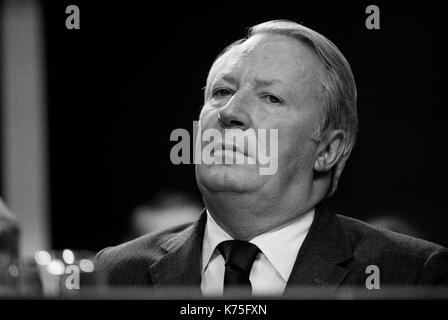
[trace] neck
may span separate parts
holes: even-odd
[[[303,215],[314,207],[324,197],[324,193],[320,185],[314,184],[308,188],[291,188],[285,192],[273,194],[275,193],[257,192],[248,194],[232,192],[220,192],[212,194],[203,191],[205,204],[210,213],[219,225],[235,239],[244,240],[250,240],[258,235],[277,228]]]

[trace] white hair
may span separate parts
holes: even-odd
[[[347,142],[341,155],[336,164],[332,170],[332,176],[331,185],[327,194],[327,197],[332,195],[336,190],[338,182],[346,162],[355,144],[358,127],[358,119],[356,103],[357,99],[357,92],[354,77],[349,64],[343,55],[335,45],[328,39],[319,33],[300,24],[286,20],[273,20],[253,26],[249,29],[248,36],[231,44],[216,58],[215,62],[224,54],[234,47],[242,43],[249,38],[257,34],[265,33],[289,36],[308,46],[319,58],[325,67],[325,73],[319,82],[321,101],[324,111],[316,131],[316,140],[320,140],[327,130],[334,129],[340,129],[344,131],[346,136]],[[210,72],[207,82],[206,88],[210,89],[211,74]],[[207,89],[205,93],[206,99],[209,93]]]

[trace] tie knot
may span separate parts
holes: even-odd
[[[249,275],[254,261],[256,257],[260,250],[257,246],[251,243],[246,241],[236,240],[228,240],[223,242],[218,245],[218,249],[224,258],[226,266],[230,266],[239,269],[244,274]]]

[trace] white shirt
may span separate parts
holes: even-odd
[[[252,295],[282,295],[293,267],[300,248],[306,236],[314,218],[314,208],[305,214],[287,224],[268,232],[259,235],[248,242],[257,246],[261,251],[257,256],[253,264],[249,278],[252,285]],[[222,295],[225,269],[225,262],[217,247],[221,242],[234,239],[218,225],[207,209],[207,219],[204,234],[202,256],[202,273],[201,290],[204,295]]]

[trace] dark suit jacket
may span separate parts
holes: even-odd
[[[285,290],[286,293],[304,286],[314,286],[334,289],[344,285],[365,287],[366,278],[370,275],[365,272],[368,265],[376,265],[380,269],[380,286],[421,286],[448,285],[448,250],[439,245],[371,226],[363,222],[333,213],[328,207],[317,206],[314,220],[300,250]],[[200,289],[201,277],[201,260],[202,242],[206,217],[205,212],[196,223],[181,226],[153,234],[149,234],[118,246],[104,249],[97,256],[99,264],[107,272],[109,284],[121,286],[152,286],[156,288],[171,286],[189,286]]]

